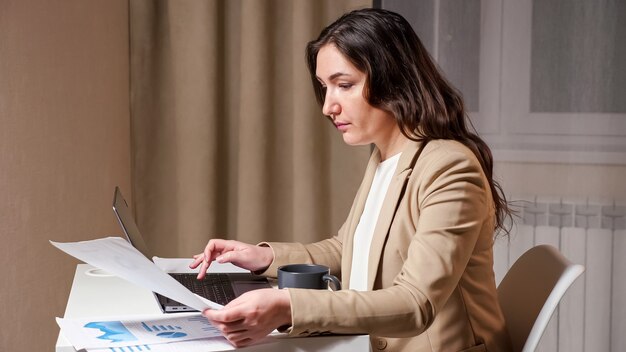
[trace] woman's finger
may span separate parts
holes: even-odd
[[[229,334],[233,333],[246,331],[247,329],[244,323],[243,324],[243,320],[238,320],[240,321],[228,323],[215,323],[214,326],[215,326],[221,331],[225,334]]]
[[[254,341],[250,338],[243,336],[245,337],[238,337],[240,336],[234,337],[230,337],[226,336],[227,340],[231,342],[234,346],[238,348],[246,346],[253,342]]]
[[[204,310],[202,314],[206,318],[211,321],[214,321],[218,323],[227,323],[242,322],[245,317],[242,313],[242,311],[236,307],[231,309],[226,307],[220,310],[208,309]]]
[[[241,261],[241,251],[230,251],[219,255],[215,260],[219,263],[236,263],[240,261]]]
[[[204,278],[209,267],[209,262],[205,261],[207,260],[201,260],[202,264],[198,272],[197,278],[198,280],[202,280]]]
[[[252,341],[247,330],[241,330],[243,331],[239,331],[231,333],[226,333],[225,336],[228,340],[235,344],[238,348]]]
[[[206,261],[210,263],[214,260],[216,256],[217,256],[223,252],[228,250],[226,247],[226,241],[219,239],[211,239],[206,246],[203,254]]]
[[[204,257],[204,255],[202,254],[197,254],[199,255],[194,255],[193,258],[194,259],[189,265],[190,268],[194,269],[203,261]]]

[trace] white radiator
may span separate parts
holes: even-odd
[[[617,200],[562,199],[551,197],[516,197],[513,202],[519,212],[509,237],[497,237],[494,249],[494,267],[497,283],[520,255],[533,246],[540,244],[549,244],[555,246],[571,261],[585,266],[586,271],[573,285],[563,298],[539,344],[538,351],[588,352],[603,351],[626,351],[626,201]]]

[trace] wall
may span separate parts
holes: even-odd
[[[118,185],[130,196],[130,150],[128,30],[128,4],[126,0],[110,1],[69,0],[60,2],[12,0],[1,0],[0,5],[0,238],[1,298],[4,303],[0,307],[0,351],[48,351],[53,349],[58,333],[54,318],[63,314],[77,261],[53,248],[47,240],[76,241],[120,233],[110,207],[114,186]]]
[[[571,197],[577,199],[583,199],[590,196],[591,201],[595,198],[607,199],[626,202],[626,166],[620,165],[598,165],[543,163],[520,163],[496,161],[494,167],[494,175],[500,182],[507,194],[513,196],[533,196],[538,195],[542,196]]]

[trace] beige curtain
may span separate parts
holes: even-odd
[[[149,247],[159,256],[188,256],[202,250],[210,237],[231,238],[253,243],[263,240],[310,242],[325,238],[335,232],[346,217],[369,156],[369,147],[346,147],[337,131],[323,116],[315,101],[304,59],[304,49],[307,42],[317,36],[322,28],[347,10],[371,6],[371,2],[362,0],[342,1],[168,1],[132,0],[130,5],[131,49],[131,116],[132,124],[133,196],[136,218]]]

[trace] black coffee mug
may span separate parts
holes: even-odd
[[[322,265],[308,264],[291,264],[289,265],[285,265],[278,268],[278,286],[280,289],[285,288],[325,289],[327,289],[331,282],[334,290],[341,290],[341,285],[339,279],[333,275],[331,275],[328,267]]]

